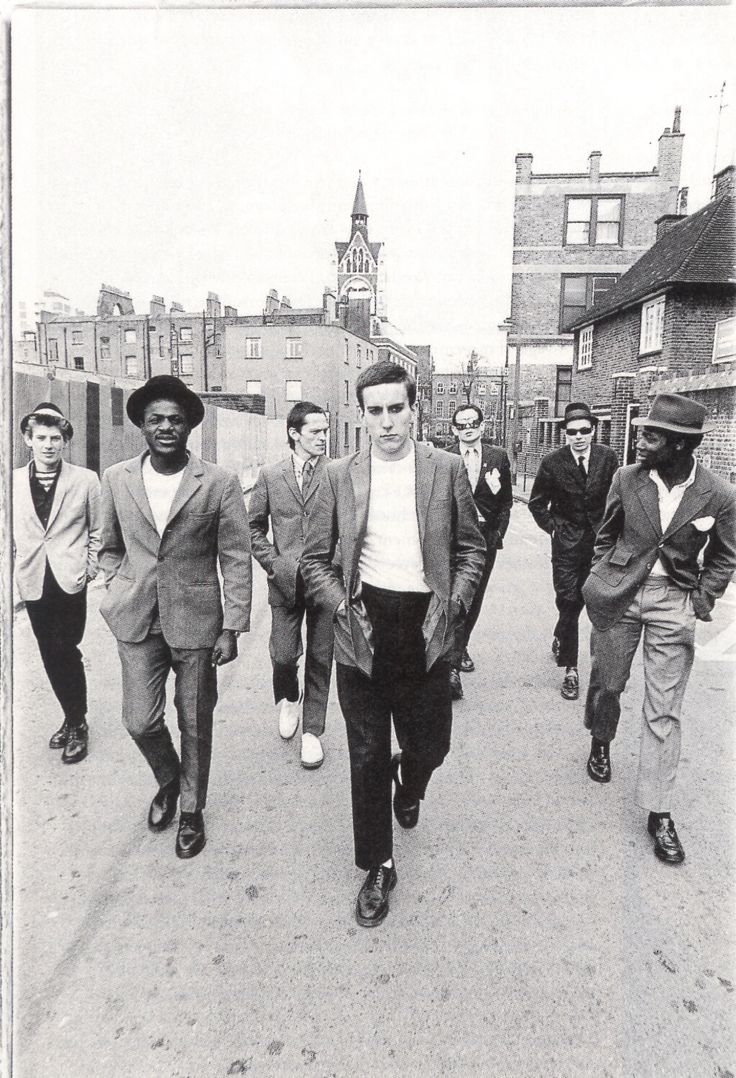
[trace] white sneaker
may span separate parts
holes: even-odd
[[[296,701],[291,701],[283,700],[281,706],[279,717],[279,733],[282,739],[287,740],[293,738],[298,728],[301,715],[301,698]]]
[[[303,733],[301,747],[301,765],[306,769],[315,769],[322,765],[324,757],[323,751],[319,737],[310,733]]]

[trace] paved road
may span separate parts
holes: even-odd
[[[655,861],[642,812],[632,803],[642,682],[637,661],[613,755],[614,782],[598,787],[586,778],[582,706],[559,698],[559,673],[548,655],[553,610],[547,545],[522,505],[516,505],[472,647],[479,671],[465,677],[466,697],[456,708],[452,754],[432,782],[417,831],[397,835],[398,884],[387,921],[375,931],[357,928],[351,910],[363,875],[353,868],[346,738],[336,699],[329,706],[325,766],[310,774],[299,768],[297,743],[281,744],[269,692],[265,589],[258,569],[254,628],[237,663],[221,671],[206,850],[190,863],[174,858],[174,830],[155,837],[144,824],[153,781],[121,726],[117,651],[97,612],[100,592],[93,590],[85,649],[91,689],[92,754],[79,766],[65,768],[45,744],[58,719],[23,612],[16,617],[14,1005],[14,1076],[77,1078],[215,1078],[239,1074],[350,1078],[354,1075],[645,1078],[728,1078],[736,1073],[734,938],[734,602],[721,603],[714,624],[699,626],[700,657],[691,676],[676,820],[688,860],[675,869]]]

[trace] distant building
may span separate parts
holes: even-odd
[[[491,442],[502,442],[503,403],[505,394],[505,373],[503,368],[489,368],[474,366],[472,358],[465,372],[432,374],[432,382],[430,438],[438,445],[452,444],[455,439],[451,426],[452,417],[457,408],[465,404],[476,404],[483,411],[484,421],[482,437]]]
[[[369,299],[370,315],[385,316],[384,273],[381,242],[370,242],[368,235],[368,214],[361,176],[359,172],[351,217],[351,233],[348,242],[335,242],[335,265],[337,277],[337,295],[339,303],[345,303],[351,296]]]
[[[418,440],[429,441],[432,435],[432,403],[434,364],[430,345],[418,345],[410,344],[409,348],[416,357],[417,409],[416,435]]]

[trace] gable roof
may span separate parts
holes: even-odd
[[[335,242],[335,249],[336,247],[338,261],[342,260],[343,256],[352,242],[352,238],[350,242]],[[380,250],[382,246],[382,242],[369,242],[367,245],[369,248],[375,262],[378,263]],[[363,236],[364,242],[366,238]]]
[[[598,303],[569,324],[570,331],[592,324],[669,286],[677,284],[736,284],[736,197],[726,194],[670,228],[619,280]]]

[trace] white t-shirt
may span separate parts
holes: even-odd
[[[687,488],[693,484],[695,478],[697,463],[694,461],[690,474],[682,483],[676,484],[669,490],[655,468],[648,473],[657,488],[661,528],[663,535],[668,528],[681,502]],[[667,572],[660,558],[658,557],[649,576],[668,576]]]
[[[424,576],[416,504],[416,474],[414,445],[412,441],[410,454],[397,461],[384,461],[372,455],[369,506],[366,532],[359,561],[359,573],[364,583],[391,591],[427,593],[431,591]]]
[[[158,533],[162,536],[168,520],[170,511],[185,469],[170,475],[156,472],[151,465],[150,458],[146,457],[142,466],[142,476],[145,490]]]

